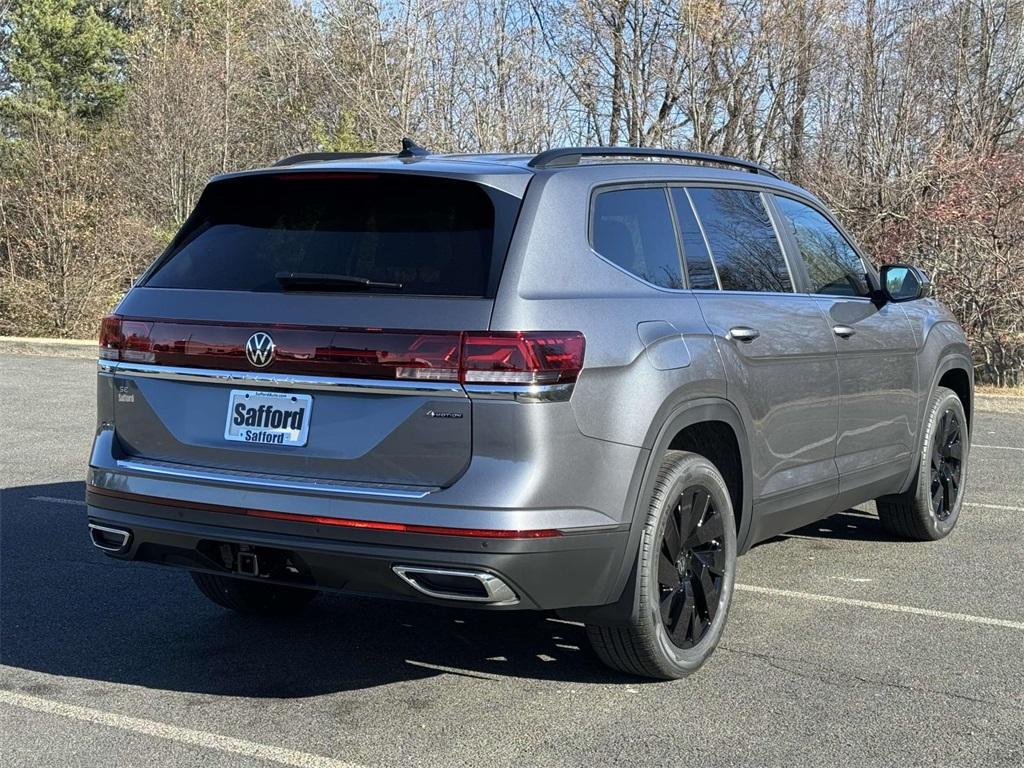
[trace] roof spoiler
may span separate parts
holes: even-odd
[[[274,163],[272,167],[288,166],[308,162],[316,162],[338,160],[358,159],[378,157],[394,156],[389,153],[365,152],[313,152],[309,153],[302,153],[286,157]]]
[[[289,166],[309,162],[316,162],[361,159],[381,157],[394,157],[403,158],[425,157],[430,155],[429,151],[410,138],[402,138],[402,149],[398,154],[383,152],[321,152],[301,153],[286,157],[274,163],[273,167]]]

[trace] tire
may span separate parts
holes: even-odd
[[[732,597],[736,566],[736,532],[735,519],[727,486],[718,469],[703,456],[681,451],[668,451],[660,468],[640,543],[637,565],[638,612],[628,626],[587,625],[587,635],[597,655],[606,665],[629,674],[658,679],[679,679],[695,672],[707,661],[722,635]],[[667,554],[673,550],[673,530],[680,531],[681,552],[674,562]],[[700,587],[706,580],[712,589]]]
[[[952,531],[958,520],[963,501],[970,445],[966,417],[962,403],[953,390],[938,386],[930,402],[920,450],[918,470],[909,489],[902,494],[882,497],[875,501],[882,527],[892,534],[907,539],[929,541],[942,539]]]
[[[202,594],[218,605],[245,615],[283,616],[296,614],[302,611],[319,593],[315,590],[260,583],[243,579],[192,571],[191,576]]]

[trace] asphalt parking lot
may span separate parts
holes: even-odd
[[[737,592],[724,639],[708,666],[693,678],[673,683],[645,682],[611,673],[588,651],[582,627],[541,615],[476,613],[331,595],[300,618],[288,622],[239,618],[205,601],[182,571],[109,561],[87,543],[82,482],[93,425],[94,363],[82,360],[0,355],[2,422],[0,514],[0,765],[13,766],[341,766],[854,765],[1024,766],[1024,471],[1024,408],[978,411],[966,508],[952,537],[934,544],[895,542],[882,531],[870,505],[758,546],[740,561]]]

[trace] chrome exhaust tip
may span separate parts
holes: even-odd
[[[91,539],[94,546],[106,552],[119,553],[127,549],[131,539],[131,532],[127,530],[91,523],[88,524]]]
[[[501,578],[485,572],[414,566],[394,565],[391,570],[408,584],[421,593],[434,598],[469,602],[484,603],[497,606],[513,605],[519,602],[518,596]]]

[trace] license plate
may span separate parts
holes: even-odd
[[[268,445],[304,446],[307,441],[312,402],[311,395],[274,392],[259,392],[243,390],[231,390],[224,436],[226,440]]]

